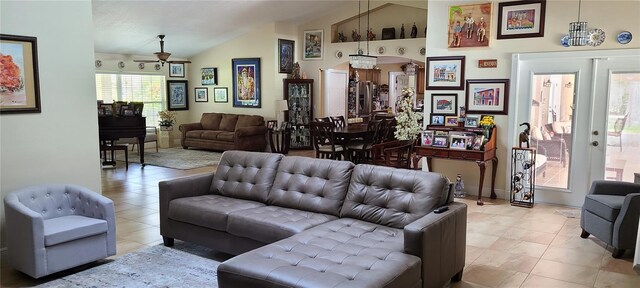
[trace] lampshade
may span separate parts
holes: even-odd
[[[276,100],[276,107],[277,111],[287,111],[288,109],[288,104],[287,100]]]

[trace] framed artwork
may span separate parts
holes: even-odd
[[[261,108],[260,71],[260,58],[232,58],[233,84],[233,107]]]
[[[323,30],[311,30],[309,31],[304,31],[304,43],[303,60],[323,60]]]
[[[449,136],[443,135],[434,135],[433,140],[432,146],[436,147],[449,148],[448,141]]]
[[[37,51],[37,37],[0,34],[0,62],[2,66],[0,86],[0,114],[9,113],[41,113]]]
[[[465,117],[465,127],[473,128],[478,127],[480,119],[479,120],[479,116],[469,116]]]
[[[503,2],[499,3],[497,28],[497,39],[527,38],[534,37],[544,37],[545,14],[546,6],[546,0],[528,0],[526,1],[521,1]]]
[[[487,3],[451,6],[449,8],[448,45],[449,48],[489,47],[492,14],[492,2]]]
[[[211,67],[209,68],[201,68],[201,85],[217,85],[218,83],[218,73],[217,68]]]
[[[467,136],[461,136],[451,135],[450,138],[450,144],[449,148],[451,149],[466,150],[468,145],[469,145]]]
[[[167,96],[168,110],[172,111],[175,110],[188,110],[188,80],[167,80]]]
[[[445,116],[441,115],[431,115],[431,120],[430,125],[435,125],[440,126],[444,125]]]
[[[293,73],[294,53],[295,42],[291,40],[282,39],[278,39],[278,47],[279,73],[284,73],[291,74]]]
[[[208,102],[208,88],[204,87],[196,87],[194,93],[195,91],[195,102]]]
[[[482,80],[467,80],[466,85],[466,93],[467,113],[490,114],[507,115],[509,86],[509,79],[484,79]]]
[[[179,77],[183,78],[185,77],[184,64],[182,63],[169,63],[169,76],[172,77]]]
[[[457,115],[457,94],[432,94],[431,101],[431,114],[453,115]]]
[[[217,103],[227,103],[228,101],[228,91],[227,87],[215,87],[214,90],[214,102]]]
[[[465,72],[465,56],[452,56],[450,57],[427,57],[427,85],[426,90],[464,90]]]
[[[458,117],[456,116],[445,116],[445,126],[458,126]]]
[[[422,132],[421,142],[422,146],[431,146],[433,143],[434,132],[430,130],[427,130]]]

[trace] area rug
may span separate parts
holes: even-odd
[[[217,287],[217,269],[219,262],[209,258],[215,258],[211,255],[217,254],[213,250],[188,243],[177,242],[173,248],[158,245],[126,254],[107,263],[36,286],[41,288],[68,287]]]
[[[579,218],[581,214],[581,211],[577,209],[558,209],[554,211],[568,218]]]
[[[209,166],[218,165],[222,155],[222,153],[203,150],[199,150],[178,148],[167,148],[165,149],[161,149],[157,152],[151,149],[146,149],[144,154],[145,158],[145,164],[150,165],[185,170]],[[135,149],[133,152],[129,150],[129,162],[140,163],[139,159],[139,155]],[[124,153],[118,151],[116,158],[119,161],[124,161]]]

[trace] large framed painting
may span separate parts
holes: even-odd
[[[0,113],[40,113],[41,111],[39,87],[37,41],[36,37],[0,34],[0,66],[2,69],[0,77]]]
[[[492,29],[491,23],[492,15],[492,2],[487,3],[451,6],[449,8],[448,43],[448,48],[488,47],[490,40],[490,32]]]
[[[483,79],[481,80],[467,80],[466,85],[466,100],[467,108],[466,112],[472,114],[487,114],[508,115],[509,85],[509,79]]]
[[[291,74],[293,73],[294,53],[294,48],[295,42],[291,40],[278,39],[278,47],[279,73],[284,73]]]
[[[210,67],[208,68],[201,68],[201,85],[217,85],[218,83],[218,69],[214,67]]]
[[[465,72],[465,56],[452,56],[450,57],[427,57],[427,85],[426,90],[464,90]]]
[[[188,103],[189,105],[188,96],[188,80],[167,80],[167,96],[168,110],[172,111],[175,110],[188,110]]]
[[[431,114],[448,115],[457,115],[457,100],[458,94],[432,94],[431,101]]]
[[[501,2],[498,5],[497,39],[528,38],[531,37],[543,37],[544,35],[546,0],[528,0],[524,1]]]
[[[261,77],[260,72],[260,58],[232,58],[233,82],[233,107],[261,108],[261,98],[260,81]]]
[[[311,30],[309,31],[304,31],[304,43],[303,60],[323,60],[323,30]]]

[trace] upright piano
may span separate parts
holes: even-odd
[[[120,138],[138,138],[140,147],[140,162],[143,167],[144,165],[144,141],[146,133],[146,117],[129,117],[123,116],[119,117],[111,116],[98,116],[99,132],[99,138],[100,142],[107,141],[114,141]]]

